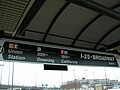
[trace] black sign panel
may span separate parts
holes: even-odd
[[[107,55],[103,54],[92,53],[77,51],[61,49],[53,48],[49,47],[39,46],[24,44],[11,42],[5,42],[3,46],[4,48],[3,59],[6,60],[10,60],[23,61],[34,62],[45,63],[62,64],[80,65],[99,66],[110,66],[117,67],[118,65],[115,57],[111,55]]]

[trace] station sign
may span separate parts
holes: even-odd
[[[5,49],[3,51],[1,48],[2,56],[3,60],[7,60],[22,61],[29,62],[46,63],[58,64],[75,65],[80,65],[97,66],[103,66],[118,67],[118,64],[116,58],[115,59],[114,55],[110,55],[95,53],[81,51],[77,51],[65,49],[56,48],[50,47],[40,46],[25,44],[20,43],[10,42],[5,41],[2,47]]]

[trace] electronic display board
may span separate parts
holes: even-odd
[[[43,63],[61,64],[74,65],[80,65],[97,66],[105,66],[118,67],[118,64],[116,58],[115,59],[114,55],[110,55],[95,53],[80,51],[76,51],[67,49],[57,48],[41,46],[32,45],[20,43],[12,42],[5,41],[2,47],[5,49],[1,50],[4,52],[2,54],[3,60],[7,60],[22,61],[32,62]]]

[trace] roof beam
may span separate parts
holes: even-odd
[[[74,40],[74,39],[69,37],[57,35],[48,33],[48,35],[49,35],[62,38],[67,39],[69,39]],[[26,29],[26,31],[35,33],[40,34],[45,34],[45,33],[38,31],[30,30]],[[81,40],[77,40],[79,41],[88,43],[97,44],[97,43],[89,41]],[[105,44],[101,44],[99,45],[106,46]],[[71,47],[72,47],[72,46],[71,45]]]
[[[74,45],[78,39],[89,26],[97,20],[102,16],[104,15],[100,14],[98,15],[89,22],[88,21],[88,25],[87,23],[85,27],[83,27],[83,28],[78,34],[75,38],[71,45],[71,46],[75,46]],[[111,9],[112,9],[116,8],[120,6],[120,4],[117,4],[111,7]]]
[[[42,41],[45,42],[46,39],[48,34],[50,31],[52,27],[58,18],[61,14],[66,8],[70,3],[71,2],[66,2],[58,12],[55,17],[54,17],[47,30],[44,36]]]
[[[106,46],[106,47],[99,49],[100,50],[109,50],[114,48],[120,46],[120,40],[116,42]]]
[[[103,14],[107,16],[111,17],[117,20],[120,20],[120,13],[113,10],[105,6],[91,0],[69,0],[73,3],[77,5],[82,6],[86,8],[90,9],[97,12],[101,14]],[[68,1],[70,1],[68,0],[66,0]]]
[[[113,31],[118,30],[116,29],[120,27],[120,22],[119,24],[115,26],[110,30],[106,33],[104,35],[98,42],[94,47],[93,49],[96,49],[101,42],[109,35],[113,32]]]
[[[71,46],[75,46],[74,45],[78,39],[89,26],[100,17],[103,15],[101,14],[98,15],[93,19],[86,25],[85,26],[77,35],[71,45]]]
[[[23,32],[24,34],[25,30],[25,29],[29,24],[32,20],[33,18],[37,13],[42,6],[46,0],[35,0],[35,1],[28,12],[24,18],[22,22],[18,28],[13,34],[12,36],[14,36],[14,37],[22,35]]]

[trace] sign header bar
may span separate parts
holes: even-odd
[[[94,53],[89,52],[79,51],[70,50],[66,49],[62,49],[54,48],[50,47],[40,46],[25,44],[20,43],[12,42],[5,41],[2,47],[1,52],[3,52],[2,54],[3,60],[7,60],[22,61],[30,62],[45,63],[59,64],[76,65],[80,65],[97,66],[103,66],[118,67],[118,63],[114,55],[101,54],[93,52]]]

